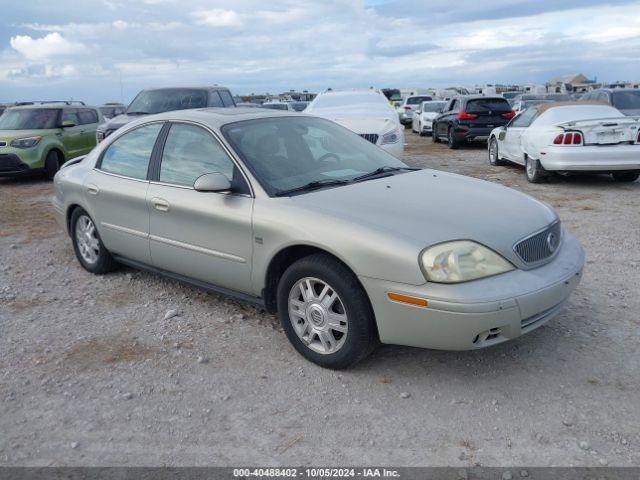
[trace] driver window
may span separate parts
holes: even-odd
[[[202,128],[192,125],[175,123],[171,126],[165,144],[162,156],[159,181],[166,183],[187,186],[193,186],[195,180],[203,174],[217,172],[224,174],[231,182],[234,172],[234,163],[227,155],[220,143],[208,132]]]
[[[534,108],[529,108],[514,118],[512,122],[508,126],[513,128],[516,127],[528,127],[532,122],[538,111]]]

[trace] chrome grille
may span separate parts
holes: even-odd
[[[374,144],[376,144],[379,136],[378,134],[371,134],[366,133],[364,134],[360,134],[361,137]]]
[[[514,246],[514,250],[521,260],[528,264],[532,264],[540,262],[552,256],[557,250],[561,241],[561,223],[557,221],[544,230],[534,234],[518,243]]]

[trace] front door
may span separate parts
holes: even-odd
[[[248,193],[248,186],[237,168],[220,143],[208,130],[196,125],[184,123],[173,123],[170,128],[164,146],[156,181],[151,182],[147,195],[148,206],[150,213],[150,243],[152,262],[155,267],[218,286],[239,291],[249,292],[253,243],[252,230],[253,199]],[[233,191],[225,193],[196,191],[192,188],[195,181],[201,175],[215,172],[223,173],[232,181]]]
[[[85,126],[80,124],[80,121],[78,117],[78,109],[72,108],[66,108],[62,110],[61,123],[63,125],[61,135],[61,141],[65,148],[66,152],[66,160],[72,159],[85,153],[85,139],[84,134],[86,130]],[[66,121],[68,125],[74,125],[72,126],[64,126]]]
[[[146,199],[149,186],[148,175],[148,167],[157,138],[163,124],[159,122],[150,124],[133,129],[113,141],[105,150],[94,169],[90,171],[85,180],[84,186],[89,212],[107,249],[112,253],[147,264],[151,264],[149,245],[149,211]]]

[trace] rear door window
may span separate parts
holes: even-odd
[[[100,164],[99,169],[103,171],[138,179],[146,179],[149,162],[157,137],[162,127],[162,123],[156,123],[140,127],[126,133],[109,145],[103,155]]]
[[[530,126],[533,120],[537,113],[537,109],[533,108],[529,108],[515,118],[509,125],[509,127],[526,127]]]
[[[493,112],[500,113],[512,111],[510,104],[504,99],[494,99],[489,98],[485,99],[474,99],[467,102],[466,112],[471,113],[486,113]]]

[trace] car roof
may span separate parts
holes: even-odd
[[[163,120],[180,120],[191,121],[208,125],[215,128],[219,128],[226,124],[233,123],[241,121],[277,117],[289,117],[300,118],[300,112],[291,112],[287,110],[275,110],[263,108],[247,107],[208,107],[207,108],[180,110],[171,111],[147,116],[135,122],[135,125],[152,121]]]
[[[360,95],[360,94],[383,95],[381,92],[375,89],[355,89],[351,90],[334,90],[322,92],[318,94],[318,96],[323,95],[328,95],[345,96],[357,94]]]
[[[499,95],[487,95],[475,94],[473,95],[458,95],[454,96],[460,99],[470,101],[468,100],[487,99],[495,99],[506,100],[503,96]]]
[[[229,88],[222,86],[215,85],[211,86],[206,86],[199,85],[201,86],[178,86],[160,87],[148,88],[141,91],[148,91],[169,90],[229,90]]]
[[[10,107],[8,108],[12,109],[56,109],[85,108],[89,108],[93,109],[98,108],[91,105],[77,104],[70,104],[55,102],[51,103],[38,103],[26,105],[21,105]]]

